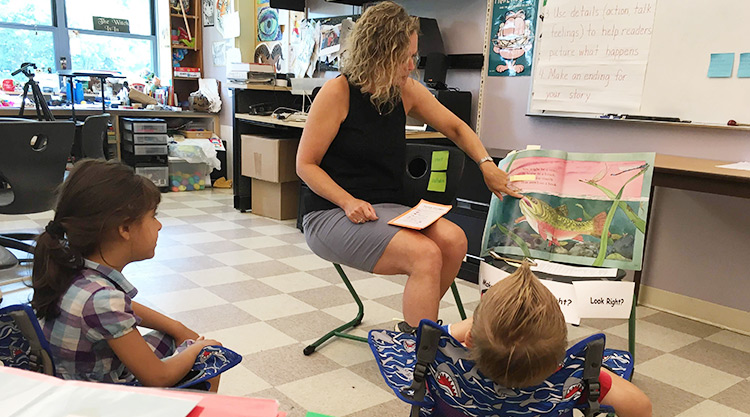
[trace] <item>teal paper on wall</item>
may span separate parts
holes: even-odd
[[[741,53],[739,63],[737,75],[738,78],[750,78],[750,53]]]
[[[489,40],[490,44],[488,76],[530,76],[533,57],[533,48],[536,29],[537,11],[537,0],[492,0],[492,25]]]
[[[727,78],[731,77],[734,63],[734,53],[712,53],[710,59],[710,63],[708,71],[708,78]]]

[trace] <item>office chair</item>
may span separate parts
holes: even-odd
[[[4,148],[0,155],[0,179],[10,187],[0,189],[0,214],[26,214],[46,211],[54,208],[56,188],[63,182],[68,155],[73,142],[74,124],[68,121],[0,121],[0,142]],[[37,234],[25,233],[0,234],[0,246],[33,254],[33,245],[23,242],[35,239]],[[15,266],[17,261],[10,262],[6,259],[0,268]]]
[[[85,158],[100,159],[107,159],[106,155],[107,141],[107,132],[110,116],[108,113],[97,115],[86,117],[80,132],[76,131],[72,154],[77,159]]]
[[[452,204],[459,186],[464,167],[465,155],[461,149],[455,147],[413,143],[407,143],[406,150],[406,167],[403,181],[404,197],[403,204],[410,206],[416,205],[421,199],[442,204]],[[366,338],[345,333],[360,324],[364,316],[364,306],[352,284],[339,264],[333,263],[334,267],[349,291],[358,307],[358,311],[355,317],[350,321],[329,332],[310,345],[304,348],[303,352],[306,356],[311,354],[322,344],[334,336],[362,342],[368,342]],[[445,191],[428,191],[431,173],[437,171],[432,165],[434,152],[449,151],[446,173]],[[451,287],[461,319],[465,319],[466,315],[455,283],[452,283]]]
[[[628,352],[605,349],[605,336],[601,334],[592,335],[568,349],[560,369],[538,386],[520,389],[503,387],[482,375],[470,357],[468,349],[450,335],[439,325],[428,320],[422,320],[416,336],[385,330],[373,330],[369,332],[368,341],[379,368],[387,384],[401,400],[412,405],[411,417],[425,416],[446,417],[489,415],[525,417],[556,416],[573,416],[573,409],[579,409],[587,416],[611,412],[613,408],[598,404],[599,388],[599,376],[601,365],[627,380],[632,377],[633,361]],[[588,401],[580,400],[584,393]]]

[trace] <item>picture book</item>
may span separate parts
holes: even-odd
[[[497,165],[512,177],[524,180],[511,183],[524,195],[521,199],[507,196],[501,201],[493,194],[482,240],[482,257],[492,250],[499,254],[522,256],[558,262],[590,266],[600,266],[633,270],[641,270],[648,209],[655,153],[600,154],[596,153],[572,153],[550,150],[527,150],[511,153]]]

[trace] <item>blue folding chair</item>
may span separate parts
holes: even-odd
[[[56,376],[51,350],[39,324],[38,320],[31,306],[27,304],[8,305],[0,310],[0,361],[5,366],[44,373],[49,375]],[[182,380],[175,384],[174,388],[209,389],[208,380],[213,378],[237,365],[242,360],[242,356],[227,348],[219,346],[206,346],[197,357],[192,369]],[[124,385],[138,386],[142,385],[138,380]]]
[[[600,367],[604,366],[614,373],[626,379],[631,379],[633,367],[632,357],[625,351],[604,349],[605,337],[602,333],[593,335],[579,342],[568,350],[559,370],[536,387],[513,389],[501,386],[483,376],[469,357],[469,351],[439,325],[427,320],[422,320],[416,336],[385,330],[371,330],[368,340],[379,368],[386,382],[400,399],[412,405],[411,417],[439,416],[443,417],[492,416],[532,417],[541,416],[572,416],[573,409],[580,409],[587,417],[615,411],[610,407],[598,404]],[[580,399],[585,394],[586,402]]]

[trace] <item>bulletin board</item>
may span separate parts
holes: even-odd
[[[744,122],[750,119],[750,54],[750,34],[747,18],[750,14],[750,3],[745,0],[726,0],[718,3],[705,0],[538,0],[538,17],[527,115],[597,118],[630,115],[679,120],[683,123],[696,126],[726,125],[729,118]],[[508,87],[509,80],[490,75],[488,66],[492,52],[492,7],[497,3],[510,3],[514,0],[489,0],[485,44],[485,65],[481,81],[478,130],[493,131],[499,118],[491,117],[491,112],[503,108],[503,95],[496,92]],[[723,54],[721,58],[734,57],[732,62],[712,62],[712,54]],[[729,70],[729,77],[708,77],[717,73]]]

